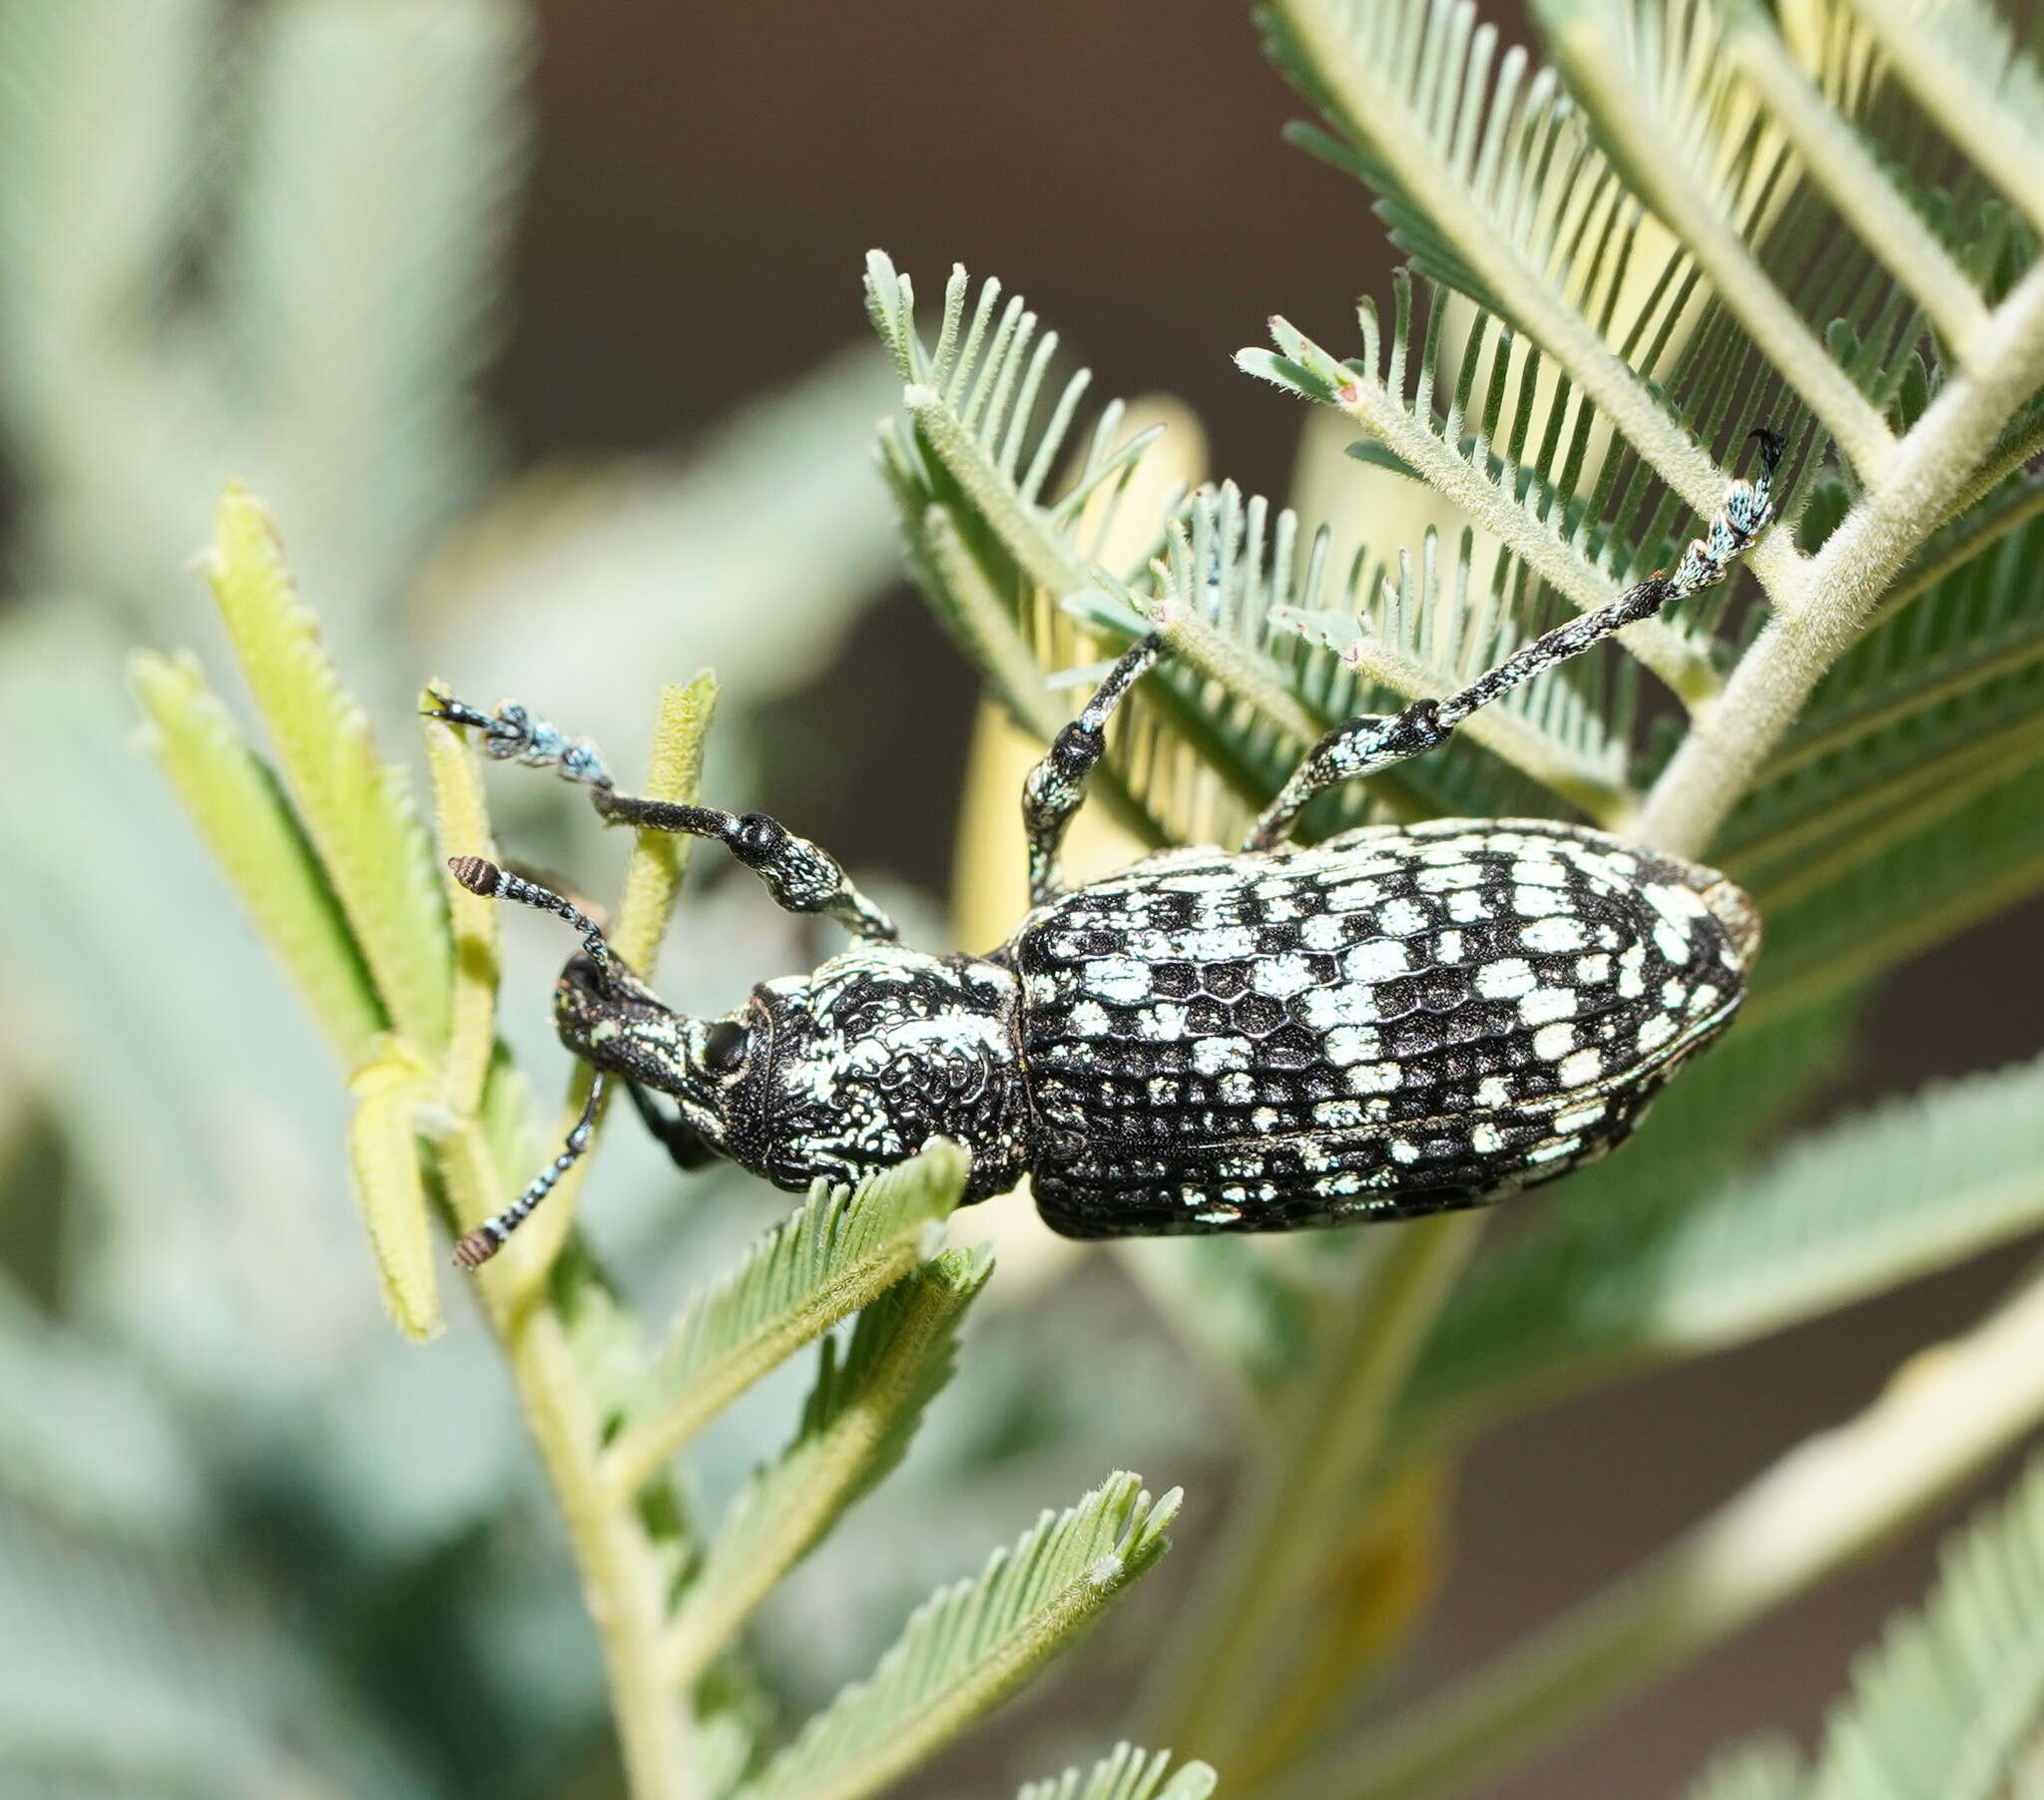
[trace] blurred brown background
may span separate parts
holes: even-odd
[[[1228,359],[1278,308],[1339,338],[1352,295],[1381,290],[1392,259],[1363,193],[1278,140],[1295,100],[1261,60],[1251,22],[1232,0],[990,8],[883,0],[856,7],[669,8],[626,0],[554,0],[544,8],[538,162],[517,258],[516,319],[493,391],[521,452],[684,441],[743,399],[862,334],[857,283],[862,252],[879,244],[932,293],[954,259],[1021,287],[1114,392],[1175,389],[1207,420],[1218,466],[1256,490],[1283,491],[1298,410],[1236,372]],[[1465,1663],[1618,1572],[1722,1498],[1801,1435],[1862,1405],[1906,1349],[1968,1321],[2030,1252],[2021,1250],[1728,1357],[1531,1419],[1493,1441],[1471,1462],[1459,1497],[1460,1566],[1415,1681]],[[850,859],[941,886],[972,693],[949,650],[905,591],[866,619],[842,668],[781,708],[761,800],[797,818]],[[1927,1580],[1931,1531],[1798,1605],[1487,1794],[1491,1799],[1671,1793],[1726,1735],[1773,1723],[1807,1738],[1854,1650]],[[2034,1052],[2043,987],[2037,910],[1979,932],[1895,981],[1879,1004],[1873,1054],[1845,1091],[1859,1097]],[[1219,1469],[1160,1471],[1192,1488],[1184,1550],[1158,1581],[1182,1585],[1221,1494]],[[1115,1695],[1079,1696],[1074,1683],[1029,1704],[1082,1708],[1113,1729]]]

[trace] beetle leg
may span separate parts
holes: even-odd
[[[1086,781],[1104,751],[1104,725],[1136,680],[1156,663],[1163,649],[1163,638],[1154,633],[1138,641],[1114,665],[1079,715],[1060,730],[1046,755],[1032,768],[1023,785],[1022,810],[1027,835],[1032,906],[1042,906],[1065,891],[1058,862],[1061,843],[1072,816],[1083,801]]]
[[[720,1159],[720,1154],[709,1145],[678,1107],[671,1115],[662,1110],[649,1092],[636,1082],[628,1082],[627,1092],[645,1127],[663,1146],[677,1166],[686,1170],[698,1168]]]
[[[1762,427],[1749,435],[1761,445],[1756,475],[1733,482],[1721,510],[1703,536],[1689,544],[1672,577],[1658,570],[1605,606],[1547,632],[1461,689],[1437,700],[1421,698],[1397,714],[1359,717],[1331,729],[1313,747],[1257,822],[1244,847],[1250,851],[1270,850],[1286,838],[1303,808],[1321,792],[1350,780],[1365,777],[1444,743],[1460,720],[1548,669],[1590,649],[1619,630],[1722,580],[1730,566],[1774,519],[1773,482],[1786,444],[1781,434]]]
[[[423,715],[484,731],[484,750],[494,760],[512,760],[534,767],[557,765],[562,778],[607,790],[614,783],[594,742],[586,737],[570,739],[545,719],[536,717],[516,701],[502,700],[491,714],[449,695],[436,695],[434,704],[422,709]]]
[[[777,905],[796,914],[820,913],[831,917],[860,939],[894,942],[898,935],[892,919],[857,890],[833,856],[765,813],[734,815],[719,809],[619,794],[608,788],[597,788],[591,795],[597,812],[607,822],[707,838],[723,843],[734,856],[758,875]]]
[[[437,696],[424,715],[484,731],[484,749],[492,758],[536,766],[557,765],[562,778],[588,784],[595,809],[606,822],[714,839],[725,844],[740,861],[757,872],[777,904],[792,913],[826,913],[860,938],[892,941],[898,936],[892,921],[853,886],[833,857],[765,814],[734,815],[714,809],[619,794],[595,744],[589,738],[570,738],[514,701],[502,701],[492,714],[450,696]],[[507,892],[501,897],[523,899],[523,895]]]
[[[1288,835],[1298,815],[1316,795],[1348,781],[1368,776],[1447,741],[1453,722],[1441,719],[1436,701],[1418,700],[1398,714],[1359,716],[1329,730],[1301,761],[1278,794],[1258,819],[1244,846],[1247,851],[1265,851],[1275,847]]]

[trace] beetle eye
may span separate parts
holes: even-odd
[[[748,1047],[748,1032],[744,1026],[729,1020],[719,1022],[710,1028],[705,1042],[704,1061],[709,1068],[719,1073],[734,1073],[745,1063]]]

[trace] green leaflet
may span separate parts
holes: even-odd
[[[1722,843],[1729,863],[1764,901],[1819,893],[1891,844],[2044,758],[2044,590],[2034,576],[2044,545],[2044,519],[2033,519],[1975,554],[1915,596],[1846,652],[1818,687],[1764,780],[1729,822]]]
[[[242,465],[291,523],[304,574],[344,647],[357,621],[385,616],[431,533],[474,497],[486,468],[487,429],[477,383],[501,327],[498,270],[516,215],[515,196],[528,157],[528,109],[523,96],[532,27],[523,10],[483,0],[432,0],[392,16],[327,0],[303,1],[251,16],[241,159],[224,223],[219,288],[236,342],[238,380],[261,398],[280,467]]]
[[[427,1341],[441,1330],[431,1228],[416,1138],[418,1113],[431,1095],[430,1074],[402,1045],[390,1040],[386,1053],[357,1072],[350,1083],[357,1105],[349,1129],[349,1150],[358,1201],[369,1235],[386,1310],[401,1333],[415,1341]]]
[[[1808,1005],[1895,966],[2044,888],[2044,770],[2033,767],[1950,810],[1935,791],[1922,798],[1922,810],[1931,822],[1920,826],[1907,812],[1887,824],[1907,832],[1896,841],[1883,841],[1876,854],[1857,860],[1816,892],[1806,893],[1768,915],[1768,946],[1760,964],[1752,1006],[1767,1016]]]
[[[633,1493],[708,1420],[769,1369],[879,1294],[922,1262],[929,1230],[955,1207],[969,1172],[964,1151],[941,1139],[910,1161],[848,1189],[817,1184],[803,1206],[763,1238],[745,1263],[683,1308],[665,1348],[646,1375],[626,1423],[606,1454],[609,1479],[620,1493]]]
[[[230,487],[219,505],[216,544],[206,567],[248,680],[268,726],[283,774],[395,1029],[424,1053],[438,1054],[447,1033],[450,977],[444,902],[424,834],[399,776],[379,761],[364,715],[341,685],[311,614],[295,594],[274,527],[261,506],[240,487]]]
[[[796,1436],[778,1462],[757,1472],[732,1504],[721,1529],[692,1575],[669,1627],[664,1658],[669,1678],[685,1689],[778,1581],[831,1530],[842,1513],[885,1477],[906,1453],[926,1408],[954,1371],[957,1327],[993,1269],[990,1253],[948,1251],[911,1273],[862,1310],[840,1357],[835,1339],[824,1338],[816,1377]]]
[[[150,746],[235,890],[236,895],[287,971],[346,1069],[361,1063],[387,1022],[330,884],[270,771],[256,758],[189,656],[167,659],[144,654],[131,662],[130,682],[151,720]]]
[[[1990,1800],[2030,1790],[2037,1732],[2044,1715],[2044,1466],[2033,1463],[2011,1496],[1976,1517],[1941,1548],[1938,1580],[1920,1606],[1890,1618],[1878,1642],[1856,1660],[1850,1690],[1830,1709],[1813,1766],[1781,1740],[1763,1739],[1725,1753],[1688,1791],[1688,1800]]]
[[[1214,1770],[1202,1762],[1187,1763],[1172,1773],[1169,1751],[1149,1753],[1123,1742],[1107,1757],[1094,1764],[1090,1771],[1072,1768],[1059,1777],[1028,1783],[1019,1791],[1016,1800],[1205,1800],[1214,1792],[1218,1779]]]
[[[1127,1585],[1149,1570],[1169,1546],[1164,1533],[1179,1504],[1178,1490],[1154,1500],[1133,1474],[1117,1474],[1062,1514],[1047,1514],[1011,1548],[996,1552],[980,1575],[940,1590],[921,1606],[868,1678],[851,1684],[752,1781],[740,1788],[733,1800],[863,1800],[914,1766],[971,1720],[1006,1698],[1093,1620]]]
[[[1603,1372],[1715,1351],[1875,1293],[2021,1234],[2044,1221],[2044,1060],[1944,1086],[1858,1114],[1795,1141],[1748,1172],[1715,1178],[1700,1194],[1653,1193],[1634,1168],[1632,1196],[1570,1194],[1547,1228],[1481,1265],[1446,1308],[1404,1403],[1408,1425],[1426,1429],[1450,1418],[1459,1429],[1508,1405]],[[1809,1027],[1779,1027],[1766,1060],[1745,1072],[1750,1080],[1807,1061]]]

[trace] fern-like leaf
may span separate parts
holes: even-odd
[[[1271,323],[1278,354],[1249,348],[1237,355],[1241,367],[1306,398],[1334,406],[1468,515],[1574,607],[1583,613],[1608,604],[1646,560],[1605,528],[1574,484],[1596,418],[1563,383],[1548,393],[1534,378],[1539,359],[1520,350],[1491,314],[1477,312],[1457,359],[1460,374],[1444,409],[1439,408],[1441,293],[1434,289],[1417,336],[1408,280],[1399,277],[1388,348],[1373,304],[1358,309],[1364,353],[1343,363],[1279,318]],[[1618,642],[1689,700],[1701,699],[1718,686],[1707,647],[1664,621],[1652,621],[1624,635]],[[1557,465],[1561,479],[1544,481],[1521,463],[1530,442],[1541,462]],[[1570,421],[1577,445],[1564,463],[1556,458],[1564,421]],[[1492,377],[1481,389],[1474,386],[1480,370]]]
[[[927,1406],[953,1373],[958,1324],[992,1271],[991,1256],[950,1250],[899,1282],[862,1310],[841,1357],[834,1339],[824,1339],[819,1371],[795,1439],[777,1463],[758,1472],[733,1503],[717,1538],[692,1575],[668,1632],[664,1660],[669,1679],[686,1687],[779,1579],[817,1544],[843,1513],[889,1473],[907,1451]]]
[[[1304,143],[1373,187],[1387,221],[1421,272],[1466,294],[1540,349],[1694,514],[1716,505],[1724,479],[1690,434],[1723,426],[1692,400],[1687,428],[1654,385],[1695,332],[1700,308],[1695,264],[1681,243],[1652,225],[1552,69],[1537,68],[1518,47],[1499,52],[1497,35],[1464,0],[1277,0],[1264,13],[1274,59],[1331,123],[1337,136],[1307,131]],[[1763,545],[1756,566],[1772,582],[1784,563]]]
[[[2044,519],[2031,519],[1910,597],[1844,655],[1818,687],[1761,784],[1727,823],[1723,854],[1763,902],[1779,906],[1823,890],[1861,863],[2044,758],[2044,592],[2034,574],[2044,550]]]
[[[150,718],[150,747],[258,930],[287,971],[346,1069],[365,1059],[387,1020],[326,875],[271,773],[254,753],[190,656],[166,659],[142,654],[131,664],[131,684]]]
[[[1942,1548],[1938,1580],[1920,1607],[1892,1617],[1877,1644],[1856,1662],[1850,1691],[1830,1710],[1814,1767],[1778,1740],[1764,1740],[1722,1757],[1689,1792],[1689,1800],[1989,1800],[2030,1789],[2038,1730],[2044,1725],[2044,1465],[2033,1464],[2010,1497],[1974,1520]]]
[[[610,1477],[619,1492],[633,1492],[729,1402],[775,1365],[911,1272],[928,1255],[931,1230],[956,1206],[969,1172],[969,1158],[957,1145],[939,1139],[915,1158],[848,1188],[816,1184],[803,1206],[765,1236],[743,1264],[685,1307],[606,1458]]]
[[[498,338],[498,271],[526,159],[522,85],[530,30],[522,12],[483,0],[432,0],[391,12],[325,3],[279,7],[253,15],[247,52],[247,136],[239,180],[232,186],[220,267],[238,383],[262,401],[261,480],[294,522],[302,557],[340,640],[386,610],[429,535],[479,486],[486,444],[476,378]]]
[[[1627,1194],[1572,1195],[1548,1228],[1479,1266],[1448,1304],[1405,1401],[1409,1418],[1488,1412],[1509,1401],[1580,1382],[1590,1375],[1717,1350],[1849,1303],[2012,1238],[2044,1222],[2044,1061],[1966,1080],[1878,1108],[1796,1141],[1751,1173],[1725,1177],[1694,1198],[1678,1189],[1644,1201],[1635,1170]],[[1783,1049],[1806,1050],[1807,1033],[1791,1033]]]
[[[2044,769],[2032,767],[1951,809],[1933,788],[1878,822],[1876,854],[1846,857],[1819,889],[1798,880],[1799,893],[1769,915],[1767,953],[1758,971],[1753,1005],[1765,1012],[1807,1006],[1886,971],[2044,888]],[[2021,761],[2034,763],[2024,737]]]
[[[271,735],[284,778],[395,1029],[423,1052],[438,1050],[447,1032],[451,976],[442,886],[413,806],[399,776],[378,759],[364,714],[341,685],[309,611],[297,597],[274,526],[260,505],[240,487],[230,487],[219,507],[216,544],[206,568],[242,667]]]
[[[1186,1763],[1173,1772],[1169,1751],[1149,1753],[1124,1742],[1088,1771],[1075,1767],[1054,1778],[1027,1783],[1019,1791],[1015,1800],[1207,1800],[1217,1786],[1216,1772],[1203,1762]]]
[[[883,437],[882,452],[920,585],[1021,723],[1047,737],[1064,716],[1045,690],[1048,674],[1093,663],[1148,630],[1163,630],[1174,651],[1129,699],[1109,740],[1108,768],[1119,796],[1138,805],[1146,834],[1157,840],[1226,840],[1278,789],[1304,744],[1338,719],[1449,688],[1580,608],[1605,604],[1632,571],[1668,557],[1676,507],[1640,514],[1655,537],[1636,547],[1600,522],[1594,497],[1575,488],[1596,420],[1569,395],[1534,380],[1539,364],[1486,317],[1471,326],[1445,420],[1433,415],[1441,305],[1433,306],[1420,342],[1403,287],[1389,362],[1416,365],[1416,388],[1387,404],[1408,432],[1463,468],[1486,539],[1465,542],[1445,583],[1428,552],[1419,567],[1362,560],[1335,576],[1323,535],[1228,484],[1201,490],[1170,515],[1129,535],[1163,552],[1134,568],[1105,567],[1095,556],[1115,520],[1111,498],[1142,450],[1142,438],[1118,441],[1110,408],[1057,500],[1044,495],[1053,458],[1023,448],[1064,442],[1083,387],[1075,376],[1041,428],[1026,409],[1041,406],[1050,339],[1033,349],[1035,318],[987,283],[969,312],[970,285],[954,274],[933,346],[918,333],[909,285],[877,254],[868,273],[868,305],[909,386],[910,425]],[[1570,809],[1607,817],[1625,810],[1633,681],[1621,657],[1616,677],[1585,672],[1533,686],[1470,725],[1468,741],[1381,784],[1404,815]],[[1651,623],[1625,639],[1690,695],[1716,682],[1703,641]],[[1533,448],[1551,460],[1567,445],[1565,486],[1530,481]],[[1321,830],[1366,817],[1360,792],[1324,807]]]
[[[869,1677],[844,1689],[735,1800],[863,1800],[912,1767],[971,1720],[1006,1698],[1083,1629],[1169,1548],[1164,1533],[1180,1502],[1176,1489],[1155,1501],[1134,1475],[1117,1474],[1062,1515],[1047,1514],[1011,1548],[997,1551],[980,1575],[942,1590],[921,1606]]]

